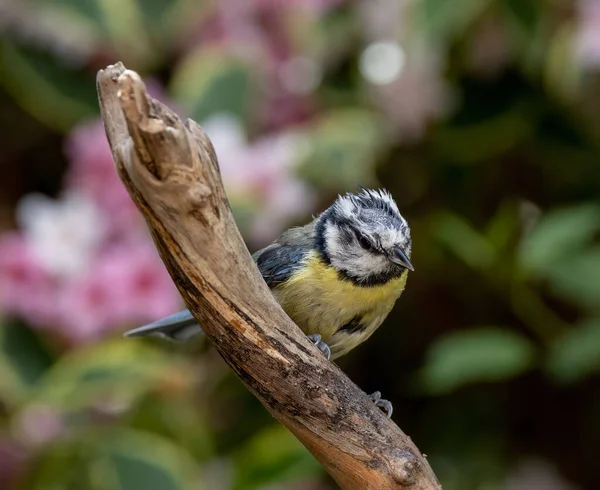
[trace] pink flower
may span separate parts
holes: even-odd
[[[71,192],[55,200],[39,194],[26,195],[20,200],[17,210],[17,220],[23,231],[29,248],[35,257],[47,272],[57,277],[75,275],[87,269],[92,258],[106,236],[106,218],[99,211],[94,202],[80,193]]]
[[[60,413],[54,408],[48,405],[39,403],[27,405],[13,421],[13,430],[19,441],[30,447],[35,448],[46,445],[62,435],[65,429],[64,422]]]
[[[291,133],[275,133],[248,144],[240,123],[235,118],[225,115],[216,115],[204,122],[203,127],[211,139],[216,150],[227,194],[235,209],[237,203],[244,207],[246,214],[253,206],[256,211],[247,230],[250,241],[263,243],[276,237],[291,220],[302,217],[314,208],[315,198],[312,189],[298,178],[295,173],[302,147],[302,136]]]
[[[258,118],[263,128],[270,131],[306,121],[314,113],[315,104],[309,94],[319,85],[321,77],[320,66],[306,55],[307,49],[298,43],[298,38],[289,27],[291,21],[301,19],[310,22],[316,22],[321,12],[340,1],[314,0],[296,0],[292,1],[274,0],[257,0],[245,2],[234,0],[219,1],[214,10],[201,25],[196,26],[191,43],[195,45],[199,44],[204,48],[208,45],[216,45],[241,58],[254,67],[261,77],[261,88],[260,101],[258,105]]]
[[[16,233],[7,233],[0,237],[0,309],[6,314],[22,317],[36,324],[46,326],[51,324],[56,319],[57,311],[54,295],[57,283],[36,259],[25,239]]]
[[[181,308],[182,301],[157,253],[148,242],[132,242],[111,246],[101,253],[87,275],[68,282],[62,290],[59,299],[61,317],[59,323],[62,334],[78,343],[94,340],[129,326],[151,321],[175,312]]]
[[[429,124],[443,116],[451,109],[451,100],[448,87],[443,78],[441,61],[435,52],[420,53],[416,51],[410,54],[406,65],[396,79],[388,84],[373,86],[370,90],[375,101],[393,124],[401,141],[410,142],[416,141],[422,138]]]
[[[252,2],[257,9],[263,8],[267,8],[269,9],[293,6],[298,7],[305,7],[316,13],[322,13],[334,7],[348,2],[348,0],[253,0]]]
[[[576,36],[576,48],[578,56],[585,68],[600,69],[600,2],[597,0],[578,0],[577,5],[578,29]]]
[[[118,175],[114,166],[111,153],[102,124],[99,120],[77,127],[69,137],[65,151],[71,162],[66,178],[66,186],[92,198],[97,205],[110,219],[109,223],[111,233],[116,236],[125,233],[132,228],[140,228],[141,217]]]
[[[150,240],[135,241],[109,249],[101,259],[106,262],[104,273],[109,277],[118,275],[120,280],[117,286],[114,282],[115,294],[122,298],[119,308],[114,308],[123,323],[136,323],[150,321],[173,313],[181,309],[182,300],[165,267]]]

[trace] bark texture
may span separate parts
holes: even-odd
[[[102,116],[118,174],[147,222],[160,255],[190,310],[202,326],[211,342],[229,365],[267,409],[307,447],[343,489],[397,489],[432,490],[441,488],[428,463],[410,439],[370,401],[366,394],[311,344],[275,301],[249,254],[233,218],[224,191],[214,150],[210,141],[199,125],[190,119],[184,122],[170,109],[148,96],[141,78],[118,62],[98,72],[97,85]]]

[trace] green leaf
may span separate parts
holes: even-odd
[[[0,45],[3,54],[0,58],[0,82],[19,104],[33,116],[51,128],[66,131],[82,119],[94,117],[98,114],[98,108],[94,77],[90,74],[70,69],[51,55],[30,48],[20,47],[4,40]]]
[[[534,127],[529,116],[529,109],[523,104],[518,104],[507,109],[491,107],[491,109],[498,109],[498,113],[481,115],[476,120],[465,123],[443,126],[434,135],[434,142],[438,151],[458,163],[467,164],[475,164],[505,153],[533,134]]]
[[[322,474],[322,467],[302,444],[283,427],[278,424],[265,428],[250,440],[244,447],[240,449],[235,458],[237,472],[234,490],[252,490],[271,483],[299,480],[308,478]]]
[[[101,432],[97,431],[83,432],[65,442],[59,443],[51,447],[28,473],[26,480],[22,488],[26,490],[39,490],[53,488],[69,490],[83,489],[96,490],[130,490],[134,489],[155,490],[201,490],[200,479],[196,474],[197,468],[189,454],[168,440],[150,433],[126,429],[105,429]]]
[[[415,13],[412,17],[411,22],[413,29],[413,33],[423,35],[425,32],[428,37],[449,41],[453,37],[459,35],[467,29],[468,27],[491,2],[491,0],[457,0],[453,2],[447,2],[443,0],[422,0],[414,5]]]
[[[34,0],[33,3],[37,9],[44,11],[45,15],[51,17],[65,21],[59,23],[68,27],[66,34],[71,34],[70,29],[76,29],[78,24],[82,25],[88,30],[93,30],[99,32],[105,32],[102,20],[102,13],[98,0],[53,0],[51,3],[46,0]]]
[[[498,382],[516,377],[531,367],[534,359],[534,347],[526,338],[512,331],[493,327],[484,327],[476,329],[452,333],[441,338],[431,346],[427,354],[426,363],[421,373],[420,378],[423,389],[427,392],[433,394],[447,393],[467,384],[478,382]]]
[[[142,64],[154,62],[160,53],[161,44],[154,46],[150,44],[148,35],[145,28],[141,4],[145,3],[136,0],[95,0],[102,14],[103,24],[111,39],[118,49],[121,59],[127,64],[133,64],[139,68]]]
[[[600,371],[600,320],[596,319],[584,323],[573,328],[554,342],[549,352],[547,367],[556,380],[563,382],[572,382],[583,378],[595,372]]]
[[[509,12],[513,15],[514,19],[518,24],[521,29],[525,32],[533,32],[539,20],[539,4],[533,0],[507,0],[504,4]]]
[[[169,19],[162,5],[158,5],[159,0],[141,2],[137,0],[55,0],[51,1],[37,0],[35,7],[39,16],[48,19],[48,25],[59,26],[53,30],[53,36],[59,39],[62,45],[72,47],[74,53],[78,52],[77,43],[83,45],[86,56],[98,51],[105,52],[107,49],[128,65],[134,65],[138,70],[148,63],[155,63],[159,58],[165,43],[165,35],[160,41],[150,45],[148,32],[153,26],[146,27],[146,20],[152,19],[153,23],[162,22],[163,28]],[[171,2],[172,7],[177,2]]]
[[[466,264],[475,269],[487,269],[492,265],[496,257],[494,248],[486,238],[468,222],[458,215],[448,212],[442,212],[436,217],[433,227],[437,239]]]
[[[543,72],[545,85],[552,94],[559,97],[566,102],[575,102],[580,96],[583,86],[585,68],[578,58],[573,56],[573,52],[577,49],[578,30],[576,24],[568,23],[558,28],[556,34],[551,37],[544,63]]]
[[[199,3],[190,4],[185,0],[145,0],[142,2],[137,2],[141,11],[146,28],[149,35],[164,47],[165,41],[172,41],[177,39],[178,32],[175,30],[180,30],[182,25],[189,21],[190,14],[199,18],[201,9],[209,10],[209,4]],[[194,9],[190,11],[190,6]]]
[[[118,488],[125,490],[133,489],[156,490],[180,490],[188,488],[202,489],[194,476],[195,464],[187,453],[167,440],[149,433],[129,430],[117,430],[106,435],[94,445],[96,450],[106,454],[106,459],[110,462],[118,483]]]
[[[213,427],[210,420],[206,415],[205,403],[199,404],[197,398],[198,393],[188,390],[170,393],[166,397],[163,390],[153,392],[140,400],[132,414],[133,417],[131,423],[138,429],[146,430],[166,436],[176,441],[195,457],[202,460],[214,455],[216,442]],[[208,398],[203,401],[209,403]]]
[[[508,249],[511,243],[518,237],[519,231],[519,220],[518,203],[512,200],[506,200],[501,204],[499,209],[486,225],[484,234],[487,240],[493,247],[497,253]],[[511,255],[514,253],[511,246],[510,251]]]
[[[126,404],[132,403],[159,383],[167,379],[181,375],[182,365],[166,353],[141,342],[133,342],[125,340],[119,340],[98,344],[73,351],[60,359],[41,381],[33,396],[36,401],[50,404],[66,411],[84,410],[98,401],[111,400]]]
[[[23,325],[7,323],[0,325],[0,396],[5,404],[17,404],[28,394],[31,389],[51,365],[52,359],[49,353],[40,342],[37,336],[30,330]]]
[[[551,289],[557,293],[573,301],[582,305],[598,309],[600,305],[600,247],[594,247],[584,252],[573,254],[557,261],[549,273],[548,273]]]
[[[250,70],[245,63],[225,52],[214,50],[201,49],[191,53],[176,67],[172,80],[171,90],[174,97],[186,110],[190,117],[198,121],[202,121],[216,113],[228,113],[239,116],[243,121],[248,117],[249,103],[253,95]]]
[[[585,204],[580,206],[551,211],[543,216],[538,224],[522,241],[519,251],[519,261],[525,272],[534,276],[545,277],[564,261],[569,259],[579,250],[583,249],[591,240],[593,236],[600,228],[600,207],[594,204]]]
[[[338,109],[328,114],[311,126],[307,134],[306,154],[299,169],[299,174],[304,178],[322,188],[338,192],[361,185],[369,186],[374,183],[374,167],[379,154],[385,142],[382,125],[377,116],[370,112],[356,109]]]

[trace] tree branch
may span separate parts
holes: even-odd
[[[140,76],[118,63],[98,72],[97,85],[102,116],[118,173],[147,222],[160,255],[187,305],[223,358],[267,409],[307,447],[343,489],[399,489],[432,490],[441,488],[427,462],[409,438],[372,403],[366,395],[316,349],[277,304],[252,260],[236,226],[224,191],[214,150],[210,141],[198,124],[188,119],[184,124],[170,109],[148,96]]]

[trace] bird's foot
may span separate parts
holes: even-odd
[[[386,414],[387,418],[391,418],[393,411],[393,407],[391,402],[387,400],[381,398],[381,392],[377,391],[368,396],[374,403],[378,407],[383,410]]]
[[[330,348],[327,343],[324,342],[319,334],[312,334],[307,336],[308,340],[310,340],[325,356],[329,360],[331,356],[331,352]]]

